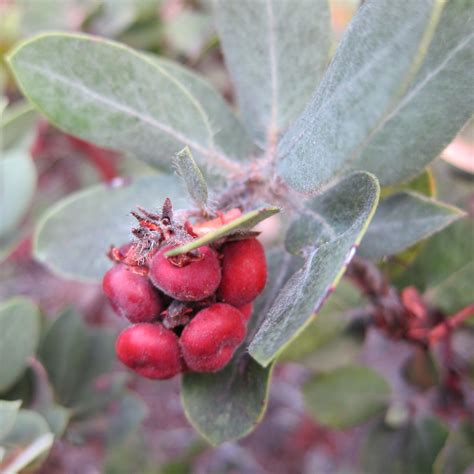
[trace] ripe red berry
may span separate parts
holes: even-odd
[[[266,284],[267,272],[265,255],[263,247],[257,239],[251,238],[252,239],[239,240],[226,243],[222,249],[223,258],[222,265],[222,280],[217,292],[219,299],[224,302],[232,305],[238,307],[242,306],[254,300],[263,290]]]
[[[247,324],[252,314],[253,310],[253,303],[248,303],[244,305],[236,308],[242,313],[244,323]]]
[[[243,342],[246,332],[245,325],[242,318],[242,314],[235,308],[226,304],[218,303],[200,311],[196,315],[184,329],[181,335],[180,343],[183,356],[188,367],[197,372],[214,372],[220,370],[228,363],[238,346]]]
[[[103,279],[103,291],[109,299],[115,311],[129,320],[134,323],[151,321],[158,316],[163,309],[161,297],[157,291],[145,276],[139,275],[127,269],[125,265],[119,264],[106,272]]]
[[[128,327],[121,332],[116,341],[116,354],[121,362],[136,372],[145,377],[153,379],[165,379],[173,377],[181,371],[181,361],[178,338],[174,332],[166,329],[159,323],[140,323]]]
[[[153,258],[150,265],[149,277],[154,285],[166,294],[180,301],[200,301],[214,294],[221,280],[221,272],[220,263],[218,258],[216,252],[206,245],[198,249],[203,258],[191,261],[183,266],[176,266],[171,259],[168,258],[163,255],[173,247],[166,247],[160,250]]]

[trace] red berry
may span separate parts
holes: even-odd
[[[246,332],[245,325],[242,318],[242,314],[235,308],[226,304],[218,303],[200,311],[196,315],[184,329],[181,335],[180,342],[183,356],[188,367],[197,372],[214,372],[220,370],[228,363],[238,346],[243,342]]]
[[[180,301],[200,301],[214,294],[221,280],[221,272],[220,263],[218,258],[216,252],[206,245],[197,249],[203,258],[191,261],[187,264],[183,266],[177,266],[169,259],[164,254],[172,248],[168,246],[160,250],[151,261],[150,268],[149,277],[154,285],[166,294]]]
[[[222,279],[217,294],[220,300],[231,305],[239,307],[251,302],[262,292],[266,284],[267,272],[265,255],[263,247],[259,241],[254,238],[229,242],[224,245],[222,251],[223,256],[222,267]]]
[[[236,308],[242,313],[244,323],[247,324],[252,314],[253,310],[253,303],[248,303],[244,305]]]
[[[103,290],[109,299],[115,311],[126,318],[133,323],[142,322],[148,322],[156,318],[163,309],[161,297],[157,291],[145,276],[139,275],[127,269],[125,265],[119,264],[106,272],[103,279]]]
[[[161,324],[144,323],[141,323],[130,326],[122,331],[118,337],[116,343],[116,354],[121,362],[136,372],[145,377],[153,379],[165,379],[173,377],[181,371],[181,362],[178,338],[175,333],[164,328]]]

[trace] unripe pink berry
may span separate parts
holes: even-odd
[[[219,260],[215,251],[206,245],[197,249],[203,258],[196,260],[192,260],[187,264],[183,266],[176,266],[171,259],[168,258],[164,255],[173,247],[166,247],[161,249],[153,258],[150,265],[149,277],[154,285],[166,294],[180,301],[200,301],[214,294],[221,280],[221,269]]]
[[[118,337],[116,343],[116,352],[117,356],[122,363],[142,376],[153,379],[167,379],[172,377],[181,372],[182,364],[179,347],[178,338],[174,332],[166,329],[159,323],[141,323],[130,326],[122,331]]]
[[[242,240],[232,241],[225,244],[222,249],[223,258],[222,263],[222,280],[217,292],[218,298],[224,302],[239,307],[251,302],[262,292],[266,284],[267,274],[266,260],[263,247],[259,241],[253,238]]]
[[[246,332],[245,325],[242,318],[242,314],[235,308],[226,304],[218,303],[200,311],[196,315],[184,329],[180,338],[180,343],[183,356],[187,366],[192,370],[198,372],[214,372],[220,370],[229,362],[238,346],[243,342]]]
[[[118,264],[106,272],[103,279],[103,291],[109,299],[115,311],[129,320],[134,323],[151,321],[156,318],[163,309],[162,301],[158,292],[149,281],[147,277],[135,273],[131,271],[123,264]]]

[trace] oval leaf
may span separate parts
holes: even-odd
[[[34,355],[39,341],[40,331],[40,318],[39,311],[36,305],[29,300],[22,298],[14,298],[3,304],[0,308],[0,359],[2,362],[0,365],[0,392],[4,391],[15,383],[26,368],[28,358]]]
[[[322,230],[320,235],[314,233],[313,228],[306,234],[297,233],[294,245],[289,245],[295,250],[300,251],[306,258],[304,266],[294,274],[278,294],[263,323],[249,347],[250,354],[260,363],[265,366],[297,335],[309,324],[312,315],[323,303],[328,294],[337,284],[363,235],[375,211],[379,194],[379,188],[376,178],[366,173],[355,173],[331,188],[324,194],[309,202],[301,217],[290,225],[290,229],[297,229],[300,221],[314,221]],[[291,230],[288,239],[293,240]]]
[[[0,442],[5,435],[11,430],[14,425],[16,417],[19,411],[21,404],[21,400],[15,401],[10,401],[0,400]]]
[[[181,185],[175,177],[167,176],[154,176],[136,179],[118,186],[99,185],[73,194],[62,200],[48,210],[39,223],[36,232],[34,246],[35,257],[57,273],[78,280],[99,282],[105,272],[112,265],[105,254],[111,245],[121,245],[131,240],[131,229],[134,225],[134,221],[129,212],[139,205],[149,209],[160,208],[166,197],[170,197],[175,208],[185,207],[189,204],[181,189]]]
[[[366,474],[378,474],[382,472],[388,474],[416,474],[433,472],[433,465],[446,440],[448,433],[447,428],[435,418],[425,418],[411,423],[399,429],[389,428],[385,423],[381,422],[373,427],[364,444],[361,454],[362,471]]]
[[[268,394],[268,386],[271,375],[271,367],[263,368],[248,356],[245,351],[246,343],[244,343],[227,367],[223,370],[214,374],[184,374],[182,382],[182,400],[187,418],[197,431],[212,444],[216,445],[226,441],[243,437],[254,429],[265,412]],[[267,252],[268,270],[268,280],[264,292],[255,302],[254,313],[248,324],[248,330],[251,335],[257,325],[261,315],[273,300],[278,291],[294,271],[301,266],[301,260],[283,252],[279,249]]]
[[[255,147],[249,135],[223,98],[208,81],[191,70],[182,66],[178,63],[165,58],[152,55],[146,55],[151,59],[159,66],[178,81],[198,101],[205,112],[208,118],[216,146],[229,156],[233,158],[242,160],[247,159],[255,152]]]
[[[360,256],[368,258],[379,258],[396,254],[439,231],[463,216],[463,212],[456,208],[412,192],[402,192],[391,196],[381,202],[358,250]]]
[[[0,213],[1,217],[0,222],[0,237],[5,238],[16,229],[24,217],[28,209],[34,194],[36,186],[36,168],[25,147],[18,147],[2,153],[0,161],[0,174],[1,192]]]
[[[87,35],[53,33],[40,35],[23,43],[9,55],[8,60],[14,74],[22,90],[35,107],[45,114],[51,122],[60,128],[95,144],[130,153],[153,164],[162,166],[168,163],[176,151],[187,145],[202,157],[227,170],[236,171],[236,165],[218,152],[213,144],[213,135],[207,117],[199,104],[179,82],[146,57],[120,44]]]
[[[471,115],[473,103],[471,70],[467,65],[472,61],[472,32],[471,21],[473,4],[464,0],[408,2],[402,10],[396,2],[382,0],[364,2],[347,31],[326,74],[320,87],[308,106],[279,144],[279,171],[288,184],[302,192],[313,192],[338,174],[349,169],[363,169],[375,173],[383,185],[406,179],[417,174],[441,152]]]
[[[287,128],[304,107],[321,78],[328,61],[331,36],[329,6],[327,0],[299,0],[297,9],[292,1],[219,0],[216,6],[217,25],[227,65],[235,84],[238,102],[247,127],[261,147],[275,146],[279,133]]]
[[[474,233],[474,222],[472,218],[467,218],[452,225],[430,239],[407,270],[397,279],[397,286],[402,288],[409,285],[414,285],[424,292],[424,298],[434,306],[444,310],[448,315],[456,312],[472,302],[472,281],[474,281],[474,250],[471,237]]]
[[[369,419],[384,410],[388,405],[390,393],[390,388],[385,379],[369,368],[361,366],[348,366],[328,373],[317,375],[306,383],[303,389],[306,406],[310,412],[320,424],[334,428],[342,429],[355,426]]]

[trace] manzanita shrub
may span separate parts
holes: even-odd
[[[440,473],[457,451],[452,436],[469,439],[465,422],[472,414],[472,403],[466,395],[472,385],[472,366],[453,353],[454,337],[472,337],[472,327],[464,326],[474,310],[466,282],[472,274],[472,248],[461,251],[473,226],[462,210],[435,199],[431,164],[471,117],[474,103],[472,84],[474,4],[468,0],[397,2],[385,0],[367,0],[360,6],[335,52],[331,51],[329,8],[326,0],[219,0],[214,5],[215,23],[225,61],[234,86],[237,114],[204,77],[172,61],[94,35],[59,33],[40,34],[18,45],[8,56],[9,67],[26,99],[53,125],[75,138],[74,146],[98,146],[147,163],[152,168],[146,175],[111,180],[67,196],[47,210],[36,227],[33,255],[57,275],[78,281],[100,283],[113,308],[128,324],[114,341],[118,360],[145,378],[164,379],[182,374],[181,396],[186,416],[199,433],[214,445],[242,437],[253,431],[265,412],[272,370],[277,360],[302,363],[313,372],[303,387],[308,410],[321,425],[346,429],[376,417],[361,459],[364,472],[430,472],[435,463]],[[364,336],[370,339],[373,327],[389,341],[402,341],[414,350],[404,369],[414,385],[437,386],[444,399],[430,401],[431,411],[391,394],[397,388],[376,362],[355,366]],[[2,235],[12,235],[31,197],[15,201],[16,215],[1,224]],[[375,453],[396,445],[408,446],[389,468]],[[31,337],[17,358],[20,372],[36,349],[38,336]],[[12,427],[20,405],[4,401],[0,414]],[[29,306],[22,316],[38,320],[31,302],[21,301],[9,304]],[[440,378],[437,382],[418,377],[430,365]],[[0,377],[0,390],[18,380],[18,373]],[[61,404],[76,409],[80,399],[73,391]],[[53,358],[43,340],[41,354],[47,369]],[[52,444],[52,436],[40,437],[42,452]],[[0,346],[3,372],[3,364],[10,352]],[[424,247],[419,242],[439,232]],[[448,438],[448,425],[458,430]],[[451,277],[459,270],[463,278]]]

